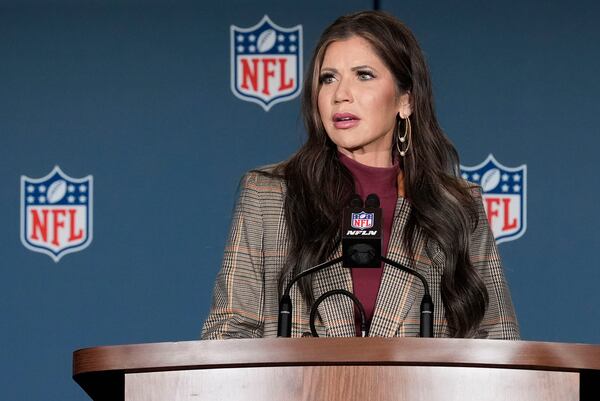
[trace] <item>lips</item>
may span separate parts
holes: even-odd
[[[359,124],[360,118],[350,113],[335,113],[332,118],[335,128],[342,129],[346,129],[354,127]]]

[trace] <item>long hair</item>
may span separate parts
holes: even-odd
[[[403,233],[404,244],[413,258],[415,232],[419,227],[429,240],[436,241],[444,254],[446,262],[441,284],[441,295],[450,332],[455,337],[472,336],[483,317],[488,301],[488,295],[483,282],[473,267],[469,257],[470,235],[477,222],[477,207],[466,183],[459,178],[459,160],[457,152],[438,124],[434,110],[430,75],[422,52],[415,38],[408,28],[395,18],[382,12],[365,11],[341,17],[325,30],[317,45],[305,77],[302,98],[302,114],[308,137],[306,143],[287,161],[279,166],[273,173],[284,178],[287,188],[284,205],[284,210],[289,236],[288,256],[279,278],[280,289],[284,286],[291,276],[332,257],[340,242],[341,210],[355,190],[352,175],[339,160],[336,146],[327,135],[319,114],[317,100],[320,87],[319,73],[328,44],[355,36],[365,39],[391,72],[394,78],[398,95],[410,93],[412,112],[409,118],[412,126],[412,147],[400,162],[403,170],[405,194],[411,205],[411,212]],[[314,301],[311,277],[299,281],[299,290],[309,307]]]

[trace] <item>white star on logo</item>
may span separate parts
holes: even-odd
[[[244,46],[239,45],[237,48],[238,52],[240,52],[240,53],[244,51]]]
[[[520,176],[519,174],[515,174],[513,175],[513,179],[515,182],[519,182],[521,177]]]
[[[480,179],[480,175],[477,173],[476,173],[472,175],[472,179],[475,181],[479,181]]]
[[[468,180],[469,178],[468,174],[464,173],[460,176],[465,180]]]
[[[68,192],[71,193],[75,191],[75,189],[74,185],[69,185],[67,189]]]
[[[278,46],[278,51],[281,52],[283,52],[285,50],[285,46],[281,45]]]
[[[292,42],[295,42],[296,40],[296,36],[293,34],[289,36],[289,40]]]
[[[291,45],[289,48],[290,52],[295,52],[297,48],[295,45]]]
[[[28,196],[27,198],[27,202],[29,203],[33,203],[35,199],[33,196]]]
[[[81,192],[85,192],[87,191],[87,187],[84,185],[80,185],[79,187],[79,191]]]
[[[509,177],[505,172],[502,176],[502,181],[506,182],[507,180],[508,182]]]
[[[520,185],[514,185],[513,187],[513,191],[515,192],[519,192],[521,188]]]
[[[279,36],[278,34],[278,40],[279,42],[283,42],[285,38],[284,36],[280,34]]]
[[[256,38],[255,35],[251,34],[248,38],[250,42],[254,42]]]
[[[238,35],[237,37],[237,41],[239,42],[243,42],[244,40],[244,36],[242,35]]]
[[[87,199],[86,196],[82,195],[83,196],[79,196],[79,202],[83,203],[86,202]]]
[[[28,193],[32,193],[34,191],[34,187],[33,185],[29,185],[28,187],[27,185],[27,191]]]
[[[38,189],[40,193],[45,193],[46,189],[47,188],[43,185],[40,185]]]
[[[256,48],[254,45],[250,45],[252,46],[249,46],[249,51],[251,52],[255,52]]]
[[[44,203],[46,202],[46,198],[44,196],[40,196],[38,200],[39,200],[40,203]]]
[[[69,203],[74,203],[75,199],[75,198],[72,194],[70,197],[69,195],[67,199]]]
[[[509,190],[509,186],[507,184],[503,184],[501,188],[503,192],[507,192]]]

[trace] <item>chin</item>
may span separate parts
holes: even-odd
[[[336,145],[338,149],[342,148],[347,150],[350,151],[355,151],[361,148],[365,144],[348,141],[343,141],[333,140],[334,144]]]
[[[329,135],[329,137],[335,145],[339,148],[343,148],[351,150],[352,149],[356,149],[361,147],[365,145],[364,141],[356,140],[359,138],[353,138],[349,132],[345,132],[341,133],[336,133],[336,135]]]

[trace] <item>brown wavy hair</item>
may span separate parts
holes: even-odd
[[[366,39],[394,77],[398,94],[410,93],[412,110],[410,118],[412,129],[412,142],[410,151],[401,160],[404,177],[405,194],[411,205],[411,211],[403,235],[406,248],[414,255],[414,239],[417,228],[422,229],[429,241],[436,241],[444,254],[446,262],[441,285],[441,293],[446,319],[452,335],[456,337],[474,336],[484,315],[488,300],[486,287],[469,259],[469,238],[477,223],[477,208],[469,188],[459,177],[459,160],[457,151],[439,126],[434,111],[431,79],[423,54],[414,36],[406,26],[391,15],[374,11],[366,11],[340,17],[324,31],[316,47],[304,80],[302,99],[302,114],[308,137],[306,143],[286,162],[278,166],[274,173],[284,179],[287,187],[284,210],[289,236],[288,256],[279,278],[280,289],[284,287],[290,277],[312,266],[330,259],[340,244],[341,210],[355,191],[351,174],[339,160],[336,146],[328,137],[320,117],[317,102],[320,85],[319,74],[325,52],[329,44],[356,36]],[[314,301],[311,277],[299,281],[299,289],[309,307]]]

